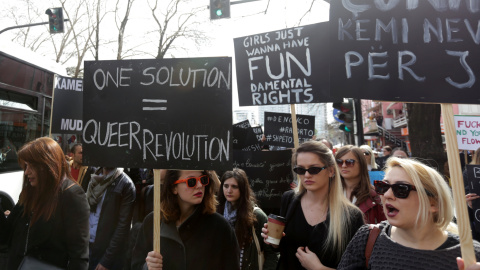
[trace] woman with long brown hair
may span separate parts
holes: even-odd
[[[267,221],[267,216],[256,204],[256,199],[248,181],[248,175],[241,169],[235,168],[231,171],[226,171],[221,178],[221,187],[218,194],[219,204],[216,211],[225,217],[235,232],[240,249],[240,266],[242,270],[247,269],[262,269],[266,270],[271,269],[275,269],[278,261],[277,253],[273,250],[271,246],[265,244],[261,235],[261,230]],[[253,228],[261,250],[264,254],[265,261],[263,265],[259,265],[257,248],[253,233]]]
[[[344,194],[346,198],[361,209],[364,214],[365,223],[375,224],[387,219],[386,218],[382,206],[380,198],[375,191],[370,181],[367,164],[361,148],[351,145],[347,145],[340,148],[335,155],[336,162],[340,173]]]
[[[88,269],[89,213],[89,207],[83,189],[71,179],[67,162],[58,142],[44,136],[26,144],[18,152],[18,161],[24,170],[24,182],[18,203],[7,217],[0,215],[0,242],[9,246],[10,250],[8,269],[17,269],[24,259],[34,258],[48,264],[63,268],[76,269]]]
[[[160,239],[161,253],[153,251],[153,213],[149,214],[144,220],[138,235],[132,257],[132,269],[186,269],[208,270],[213,269],[239,269],[239,251],[237,242],[234,232],[230,227],[225,219],[216,212],[217,201],[215,195],[219,185],[218,177],[214,171],[167,170],[161,188],[161,226]]]

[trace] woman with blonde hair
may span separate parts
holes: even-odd
[[[375,156],[373,151],[370,146],[366,145],[362,145],[359,147],[362,151],[367,164],[368,170],[369,171],[379,171],[380,169],[378,165],[375,160]]]
[[[235,234],[226,220],[216,212],[217,201],[215,195],[219,185],[218,177],[214,171],[167,170],[161,188],[161,230],[160,235],[161,253],[153,251],[153,212],[146,216],[139,232],[132,256],[132,269],[197,269],[201,270],[220,269],[239,269],[239,250]]]
[[[452,223],[454,214],[453,201],[450,189],[440,174],[435,170],[415,160],[391,157],[386,164],[386,174],[383,181],[375,181],[376,192],[381,195],[384,210],[388,219],[380,224],[380,232],[372,248],[370,257],[366,260],[365,251],[370,232],[368,226],[361,227],[348,246],[337,269],[457,269],[456,257],[461,255],[459,238],[456,225]],[[478,261],[480,257],[480,244],[474,240],[475,253]]]
[[[292,158],[293,171],[300,176],[300,184],[293,190],[286,192],[282,197],[280,215],[286,218],[285,235],[279,243],[280,255],[278,269],[332,269],[336,268],[347,245],[359,227],[364,224],[362,212],[344,197],[340,176],[332,152],[323,143],[315,141],[307,141],[300,145],[294,152]],[[269,225],[265,224],[262,235],[266,243]]]

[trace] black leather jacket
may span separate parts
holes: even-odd
[[[101,265],[109,269],[122,269],[126,255],[126,246],[127,246],[133,207],[135,199],[135,188],[131,179],[123,172],[106,190],[98,223],[95,241],[91,247],[91,257],[99,259]]]

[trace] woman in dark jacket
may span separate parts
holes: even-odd
[[[351,145],[347,145],[342,147],[337,151],[335,156],[338,168],[340,172],[344,195],[364,213],[364,219],[367,224],[376,224],[386,220],[381,201],[370,182],[367,165],[362,150],[358,147]]]
[[[261,250],[264,254],[265,261],[263,265],[263,270],[275,269],[278,261],[277,253],[273,250],[271,246],[265,244],[261,235],[261,230],[267,221],[267,216],[256,204],[255,196],[250,187],[246,173],[241,169],[236,168],[232,171],[228,171],[224,173],[221,179],[221,187],[218,194],[219,204],[217,208],[217,212],[224,216],[235,231],[240,249],[240,266],[242,270],[249,269],[260,269],[258,258],[258,251],[253,237],[252,228],[255,228],[255,232]]]
[[[25,256],[31,256],[41,261],[58,267],[72,269],[88,269],[89,213],[89,207],[83,189],[71,179],[66,160],[60,147],[54,140],[44,137],[30,142],[23,146],[18,153],[18,159],[25,172],[23,188],[18,203],[7,217],[0,215],[0,242],[10,246],[8,269],[17,269]]]
[[[167,170],[161,189],[161,210],[160,253],[153,251],[153,213],[149,214],[145,219],[139,232],[137,240],[132,256],[132,269],[169,269],[196,269],[200,270],[221,269],[239,269],[239,249],[234,232],[225,219],[215,212],[217,202],[215,195],[219,181],[214,171],[191,171]]]

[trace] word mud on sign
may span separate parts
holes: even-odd
[[[88,145],[95,145],[104,147],[106,152],[113,148],[125,148],[131,150],[141,150],[143,161],[150,160],[159,161],[157,160],[170,161],[174,160],[195,161],[228,161],[230,150],[229,144],[230,138],[230,131],[226,132],[225,137],[221,138],[202,134],[195,134],[184,132],[169,131],[162,134],[154,133],[148,129],[142,128],[140,124],[136,121],[128,122],[101,122],[91,119],[85,123],[85,127],[83,131],[84,142]]]

